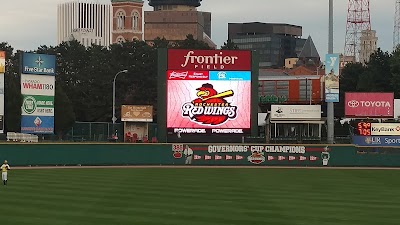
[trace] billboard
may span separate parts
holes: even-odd
[[[357,93],[345,92],[345,115],[349,117],[393,117],[394,109],[394,93],[373,93],[375,92],[361,93],[362,92]]]
[[[5,53],[4,51],[0,51],[0,74],[3,73],[5,73]]]
[[[23,95],[22,112],[22,116],[28,115],[49,116],[54,116],[54,96],[31,95]]]
[[[375,135],[386,136],[400,136],[400,123],[371,123],[371,135],[377,136]]]
[[[21,73],[26,74],[47,75],[55,75],[56,65],[56,59],[55,55],[36,54],[34,53],[23,53],[22,65],[22,69]]]
[[[399,147],[400,145],[400,136],[353,136],[353,144],[358,146],[367,147]]]
[[[250,132],[251,102],[251,71],[197,71],[167,70],[167,131],[174,133],[207,134],[242,134]]]
[[[325,101],[328,102],[339,102],[339,63],[340,59],[339,58],[339,54],[327,54],[326,56],[325,75]]]
[[[237,70],[244,71],[251,71],[251,51],[229,50],[198,50],[176,49],[168,49],[168,70],[182,70],[197,71],[201,70],[212,71],[218,71],[222,70],[225,71],[229,70],[233,71]]]
[[[55,84],[56,62],[56,57],[53,55],[49,55],[29,53],[22,53],[21,78],[21,93],[23,97],[23,102],[21,106],[21,133],[50,134],[54,133],[54,122]]]
[[[305,119],[320,120],[321,118],[321,105],[271,105],[271,120],[300,120]]]
[[[122,105],[121,110],[121,121],[141,122],[153,122],[153,106],[149,105]]]
[[[24,133],[30,133],[49,134],[54,133],[54,117],[52,116],[39,116],[33,115],[35,116],[22,116],[21,119],[21,132]]]
[[[39,95],[54,96],[55,94],[55,81],[54,76],[33,75],[25,74],[21,74],[21,94],[32,95]]]

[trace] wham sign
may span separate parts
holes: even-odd
[[[226,70],[251,71],[251,51],[244,51],[226,50],[222,51],[216,50],[190,50],[172,49],[168,49],[168,69],[173,70],[221,70],[228,71]]]
[[[379,93],[369,92],[367,93],[345,93],[345,115],[349,117],[393,117],[394,107],[394,93]]]

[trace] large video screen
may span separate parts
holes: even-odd
[[[251,71],[195,71],[169,70],[167,74],[167,126],[168,132],[190,134],[245,134],[250,132],[251,104]]]

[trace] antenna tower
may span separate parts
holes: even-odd
[[[346,32],[345,43],[344,56],[351,57],[354,62],[358,62],[360,53],[361,46],[360,39],[362,30],[371,30],[370,13],[370,0],[348,0],[348,8],[347,19]]]
[[[394,27],[393,40],[393,47],[395,51],[396,47],[400,44],[400,0],[396,0],[395,11]]]

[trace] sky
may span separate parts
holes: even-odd
[[[204,0],[198,10],[212,12],[212,39],[219,47],[227,40],[228,23],[256,22],[277,23],[285,23],[302,26],[303,30],[303,38],[311,36],[321,56],[327,53],[328,47],[328,0],[249,0],[245,1],[237,0]],[[57,45],[57,4],[66,0],[17,0],[7,1],[3,0],[1,4],[0,23],[0,42],[6,41],[17,50],[34,50],[41,45]],[[371,18],[372,29],[377,31],[378,41],[378,46],[385,51],[392,51],[394,19],[394,12],[395,0],[370,0]],[[334,53],[342,53],[344,48],[346,25],[347,8],[348,0],[334,0]],[[149,1],[145,0],[144,11],[151,11],[153,7],[147,6]],[[109,0],[97,0],[103,2]]]

